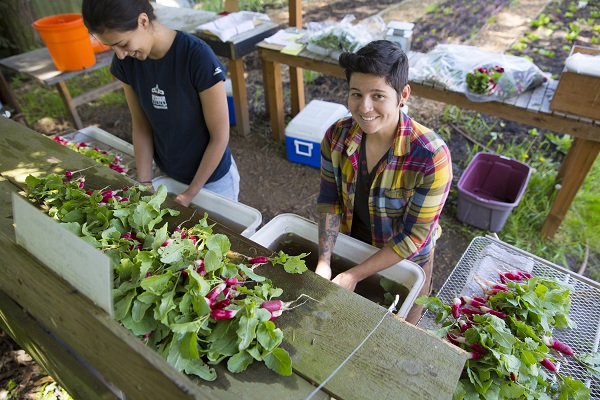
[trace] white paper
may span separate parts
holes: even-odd
[[[68,230],[61,227],[59,223],[43,213],[18,194],[13,193],[13,213],[15,224],[16,242],[27,250],[41,262],[68,282],[76,289],[113,317],[112,280],[113,273],[110,258]]]
[[[224,17],[216,19],[198,26],[196,30],[209,32],[216,36],[223,41],[226,41],[235,36],[244,32],[254,29],[256,22],[262,20],[267,21],[271,20],[266,14],[244,11],[232,13]]]
[[[269,37],[264,39],[265,42],[272,44],[280,45],[285,46],[296,41],[301,38],[305,34],[294,32],[288,32],[282,29],[281,29],[273,35]]]

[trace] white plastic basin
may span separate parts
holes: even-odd
[[[245,237],[249,237],[256,232],[256,228],[262,223],[262,214],[256,209],[244,204],[237,202],[203,188],[192,200],[192,204],[197,207],[200,211],[208,213],[209,217],[220,224]],[[164,185],[168,192],[179,194],[186,190],[188,186],[184,184],[166,176],[161,176],[153,179],[152,184],[156,188],[160,185]]]
[[[300,216],[293,214],[280,214],[271,220],[250,237],[251,240],[267,248],[278,242],[284,235],[292,233],[318,246],[318,227],[316,223]],[[409,289],[407,297],[399,307],[398,316],[406,318],[425,281],[425,273],[419,265],[407,260],[404,260],[377,274],[391,280]],[[367,259],[379,249],[346,235],[339,233],[334,250],[334,255],[351,261],[358,264]]]

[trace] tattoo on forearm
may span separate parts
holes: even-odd
[[[318,226],[319,224],[319,257],[324,255],[328,261],[330,260],[340,227],[341,217],[339,214],[324,214],[319,219]]]

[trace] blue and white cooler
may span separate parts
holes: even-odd
[[[320,169],[320,145],[325,133],[330,126],[337,121],[348,114],[348,110],[344,105],[318,100],[312,100],[298,115],[294,117],[286,127],[285,131],[287,156],[290,161],[309,165]]]

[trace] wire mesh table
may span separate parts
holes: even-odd
[[[453,298],[466,294],[472,287],[473,272],[481,262],[488,249],[493,246],[515,260],[531,265],[533,275],[546,277],[555,278],[572,285],[570,317],[576,324],[576,328],[556,329],[553,333],[553,337],[571,346],[576,354],[594,352],[598,351],[600,339],[600,313],[596,311],[600,303],[600,283],[591,280],[492,237],[475,237],[436,296],[445,304],[452,304]],[[600,381],[588,374],[584,366],[579,363],[573,358],[560,358],[559,369],[561,373],[582,381],[592,390],[591,399],[600,399]],[[432,329],[441,327],[435,321],[435,314],[427,310],[416,326],[425,329]],[[512,268],[519,268],[519,265],[513,265]]]

